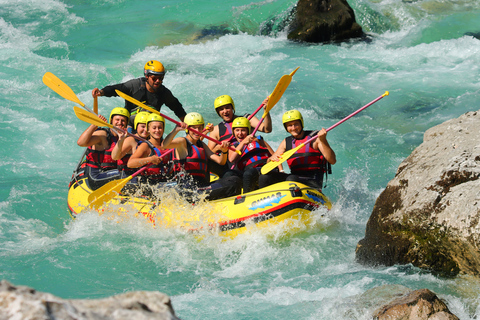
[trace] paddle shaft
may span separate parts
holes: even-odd
[[[326,128],[326,132],[330,131],[331,130],[349,119],[378,101],[389,94],[389,93],[387,90],[385,93],[372,101],[356,111],[351,114],[333,125],[327,129]],[[311,138],[302,144],[302,145],[306,145],[315,140],[319,135],[319,134]]]
[[[306,145],[310,143],[319,137],[320,133],[319,133],[293,149],[287,151],[281,156],[279,161],[273,161],[269,162],[262,167],[261,172],[262,174],[266,174],[272,170],[275,167],[287,160],[296,152],[301,148]],[[390,93],[387,90],[385,93],[364,106],[327,129],[326,130],[327,132],[332,129],[339,125],[370,106]]]

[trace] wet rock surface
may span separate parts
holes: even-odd
[[[353,38],[359,38],[364,36],[361,26],[356,23],[354,12],[346,0],[299,0],[291,26],[291,30],[288,35],[288,39],[297,41],[318,43],[327,42],[333,42],[344,41]]]
[[[399,166],[395,178],[391,180],[377,199],[366,227],[365,238],[359,241],[356,250],[356,261],[366,265],[383,265],[406,264],[411,263],[415,266],[426,269],[443,276],[454,276],[460,273],[478,276],[480,272],[480,192],[480,112],[469,112],[456,119],[451,120],[427,130],[424,135],[424,142],[411,153]]]
[[[130,292],[102,299],[69,300],[60,298],[48,293],[37,292],[36,290],[25,286],[16,286],[4,280],[0,281],[0,320],[7,319],[53,319],[72,320],[77,319],[90,320],[123,320],[140,319],[177,320],[169,297],[163,293],[142,291]]]

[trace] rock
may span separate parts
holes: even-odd
[[[478,276],[480,272],[480,214],[480,130],[480,112],[468,112],[457,119],[453,119],[426,131],[424,135],[424,142],[418,147],[400,164],[395,177],[387,186],[377,199],[366,227],[365,238],[359,241],[356,250],[356,261],[368,265],[381,265],[408,264],[427,269],[444,276],[454,276],[460,273]]]
[[[382,307],[373,314],[373,320],[399,320],[403,319],[416,320],[458,320],[460,319],[451,313],[445,303],[438,298],[433,292],[427,289],[423,289],[419,290],[416,290],[404,296],[397,298],[388,304]]]
[[[151,319],[166,320],[177,320],[169,297],[163,293],[155,292],[138,291],[121,294],[103,299],[67,300],[62,299],[48,293],[38,292],[31,288],[23,286],[15,286],[3,279],[0,283],[0,320],[9,319],[53,319],[72,320],[76,319],[89,320],[111,320]]]
[[[292,22],[291,30],[288,35],[288,39],[292,40],[317,43],[324,42],[349,40],[347,39],[362,37],[364,34],[361,27],[356,22],[353,10],[349,5],[346,0],[299,0],[296,10],[295,16]]]

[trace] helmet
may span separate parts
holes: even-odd
[[[288,121],[300,120],[302,128],[303,130],[304,124],[303,118],[301,114],[298,110],[290,110],[286,112],[285,112],[282,118],[282,122],[284,125],[285,128],[285,123],[290,122]]]
[[[243,117],[238,117],[234,119],[231,126],[232,126],[232,129],[239,128],[248,128],[248,132],[252,131],[251,130],[251,127],[250,122],[247,118]]]
[[[156,75],[160,76],[165,74],[165,69],[163,65],[163,64],[158,61],[154,60],[151,60],[147,62],[144,67],[144,74],[145,76],[152,75]]]
[[[165,120],[162,116],[155,113],[150,113],[146,121],[147,129],[150,122],[162,122],[164,127],[165,127]]]
[[[134,124],[134,130],[138,130],[137,129],[138,124],[146,124],[147,122],[147,120],[150,115],[150,113],[143,111],[138,113],[137,113],[135,117]]]
[[[225,105],[231,104],[233,108],[233,109],[235,113],[235,105],[233,99],[228,95],[221,95],[215,99],[214,104],[215,110],[216,110],[220,107],[221,107]]]
[[[118,115],[119,115],[123,116],[127,118],[127,121],[129,121],[130,115],[129,111],[126,108],[122,107],[117,107],[113,109],[112,110],[109,117],[109,122],[111,125],[113,117],[113,116]]]
[[[196,112],[191,112],[186,115],[184,119],[184,122],[189,126],[204,125],[204,123],[205,123],[203,118],[202,115]],[[188,133],[188,129],[186,129],[187,134]]]

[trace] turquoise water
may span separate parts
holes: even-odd
[[[255,2],[239,0],[215,1],[75,1],[5,0],[0,7],[0,143],[0,277],[18,285],[27,285],[66,298],[98,298],[133,290],[158,290],[171,296],[177,315],[184,319],[368,319],[370,309],[355,296],[382,284],[401,284],[413,289],[428,288],[437,292],[460,319],[478,319],[480,314],[477,282],[468,278],[442,279],[410,266],[367,268],[354,262],[356,244],[364,236],[365,226],[377,196],[393,177],[399,164],[422,140],[425,129],[480,107],[480,40],[464,34],[480,32],[480,4],[476,1],[349,1],[361,25],[371,36],[372,42],[355,42],[338,45],[307,45],[288,42],[280,26],[296,2],[291,0],[276,0]],[[238,113],[252,112],[273,89],[280,77],[300,67],[285,94],[271,112],[275,124],[273,132],[265,137],[275,149],[286,134],[280,122],[282,113],[294,107],[302,111],[308,128],[327,128],[388,90],[391,94],[328,133],[328,138],[339,159],[325,191],[335,205],[324,218],[321,211],[315,213],[316,224],[296,236],[287,236],[281,228],[268,234],[252,228],[249,233],[228,241],[212,236],[199,240],[179,230],[154,229],[144,221],[131,216],[123,219],[109,219],[90,212],[72,222],[66,204],[68,182],[82,152],[75,142],[87,125],[75,117],[72,108],[75,104],[60,97],[42,83],[42,75],[48,70],[67,83],[87,106],[92,106],[91,89],[140,76],[145,62],[151,59],[162,60],[168,71],[164,84],[179,98],[187,111],[200,111],[209,122],[218,123],[212,101],[222,93],[234,97]],[[104,115],[123,102],[116,98],[99,98],[99,109]],[[194,41],[201,30],[213,28],[227,34]],[[174,115],[165,107],[166,115]]]

